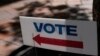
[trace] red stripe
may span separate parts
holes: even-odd
[[[83,42],[79,41],[66,40],[56,39],[44,37],[40,37],[40,35],[38,35],[33,38],[33,39],[39,43],[39,44],[43,43],[48,44],[61,46],[71,47],[78,48],[83,48]]]

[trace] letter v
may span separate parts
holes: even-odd
[[[40,23],[38,26],[36,22],[32,23],[34,24],[35,28],[37,31],[37,32],[41,32],[43,27],[43,23]]]

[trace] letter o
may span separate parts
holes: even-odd
[[[55,27],[51,24],[48,23],[44,25],[44,31],[48,33],[54,33],[55,29]]]

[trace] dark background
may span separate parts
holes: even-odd
[[[20,1],[22,0],[0,0],[0,6],[2,6],[15,2]]]

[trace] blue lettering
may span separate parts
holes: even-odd
[[[33,22],[33,24],[37,32],[40,32],[45,31],[45,32],[50,34],[55,32],[59,32],[57,33],[62,35],[65,31],[67,35],[72,36],[77,36],[78,35],[77,32],[77,26],[73,25],[68,25],[56,24],[54,25],[49,23],[43,24],[45,23],[39,23]],[[59,30],[56,30],[57,29]],[[65,30],[64,31],[64,29],[65,29]]]
[[[44,25],[44,31],[48,33],[54,33],[55,31],[55,27],[51,24],[48,23]]]
[[[66,26],[65,25],[55,24],[56,27],[58,27],[59,34],[62,34],[63,33],[62,29],[64,29],[62,28]]]
[[[41,32],[43,27],[43,23],[40,23],[38,26],[37,23],[34,22],[33,25],[34,23],[35,29],[38,31],[36,32]]]
[[[76,36],[77,36],[76,30],[77,26],[69,25],[66,26],[67,34],[67,35]]]

